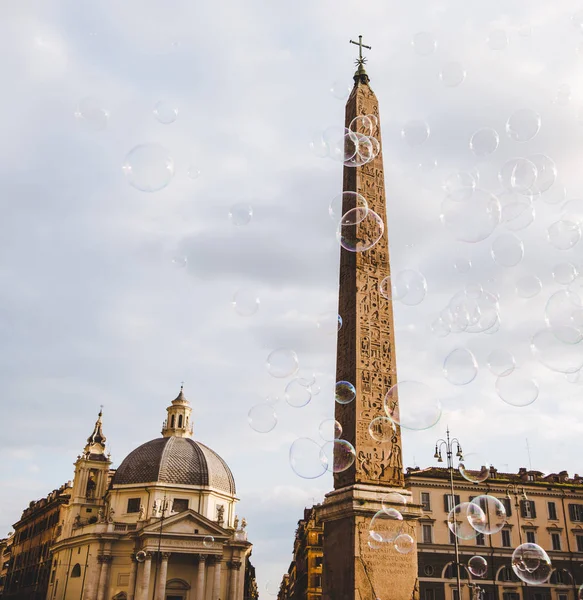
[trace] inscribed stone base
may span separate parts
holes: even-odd
[[[418,600],[417,561],[417,549],[416,542],[410,554],[400,554],[391,542],[377,543],[370,535],[370,523],[375,514],[383,508],[379,498],[393,491],[400,493],[410,500],[411,494],[405,490],[358,484],[329,493],[324,503],[318,508],[319,518],[324,524],[323,600]],[[416,538],[416,521],[421,514],[421,507],[409,502],[400,510],[404,517],[402,531]]]

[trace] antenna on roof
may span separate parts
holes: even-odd
[[[526,438],[526,447],[528,456],[529,466],[529,470],[532,470],[531,457],[530,449],[529,445],[528,438]]]

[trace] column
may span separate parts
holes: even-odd
[[[90,562],[87,567],[88,572],[86,576],[83,593],[83,600],[95,600],[97,591],[97,583],[99,578],[100,572],[102,565],[100,561],[92,564]]]
[[[215,556],[214,574],[213,572],[214,577],[212,597],[212,600],[220,600],[221,575],[221,570],[222,556]]]
[[[151,571],[152,553],[147,551],[145,561],[143,562],[141,572],[138,583],[136,593],[136,600],[148,600],[149,594],[149,588]]]
[[[113,556],[109,555],[99,555],[98,560],[101,564],[101,568],[100,573],[97,592],[97,600],[105,600],[107,591],[109,584],[109,578],[112,560],[113,560]]]
[[[241,561],[231,561],[228,564],[230,571],[229,600],[238,600],[237,594],[237,590],[238,572],[241,566]]]
[[[196,600],[204,600],[205,582],[206,558],[208,557],[204,554],[198,554],[198,569],[196,587]]]
[[[136,582],[137,568],[138,564],[136,560],[135,554],[131,554],[131,560],[132,564],[131,565],[130,577],[128,587],[127,600],[134,600],[135,588]]]
[[[157,581],[157,587],[155,599],[158,600],[165,600],[165,593],[167,577],[168,561],[171,553],[161,553],[161,559],[160,570],[159,575]]]

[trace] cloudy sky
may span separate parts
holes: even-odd
[[[0,533],[6,534],[27,504],[71,478],[73,463],[104,404],[104,426],[115,467],[136,446],[158,435],[167,405],[183,381],[194,410],[195,437],[222,454],[235,474],[261,588],[280,579],[290,560],[295,525],[304,508],[332,487],[330,475],[307,481],[294,474],[287,461],[290,444],[298,437],[318,438],[319,423],[333,414],[335,339],[316,325],[336,312],[339,250],[327,205],[341,190],[341,164],[314,156],[308,144],[326,128],[343,124],[344,101],[338,91],[350,86],[357,49],[347,42],[360,34],[372,47],[367,68],[380,103],[392,273],[415,270],[427,281],[427,296],[417,305],[395,302],[399,379],[426,382],[445,408],[440,422],[427,432],[404,431],[405,465],[431,466],[434,440],[449,426],[465,447],[501,469],[514,471],[530,462],[536,470],[580,472],[583,378],[564,372],[581,360],[582,343],[558,344],[545,336],[545,306],[552,295],[569,287],[552,276],[556,265],[583,267],[583,242],[577,244],[582,204],[564,204],[583,196],[579,159],[583,133],[583,38],[577,2],[425,0],[397,4],[371,0],[365,5],[327,0],[274,3],[263,0],[202,2],[178,0],[23,0],[0,8],[1,77],[4,84],[0,100],[0,254],[1,400]],[[477,243],[456,240],[466,232],[446,228],[440,221],[446,189],[453,189],[468,171],[485,192],[499,194],[501,205],[534,213],[534,221],[502,222]],[[248,410],[271,394],[282,398],[287,381],[270,377],[264,360],[275,347],[295,350],[303,377],[315,374],[321,390],[304,409],[277,403],[278,426],[269,434],[255,433],[246,422]],[[499,297],[499,324],[487,333],[453,333],[439,338],[433,325],[454,295],[477,286]],[[160,143],[173,159],[175,174],[167,186],[153,194],[130,186],[122,167],[132,147]],[[558,176],[545,169],[548,190],[525,203],[528,193],[504,194],[496,174],[508,160],[543,154],[555,162]],[[540,394],[530,406],[512,407],[499,397],[487,357],[500,348],[513,353],[518,371],[510,394],[521,395],[534,379]],[[470,349],[477,362],[477,375],[468,385],[452,385],[443,372],[444,359],[456,348]],[[504,131],[508,117],[523,109],[540,114],[540,132],[527,141],[516,141]],[[489,156],[479,157],[469,149],[472,135],[484,127],[499,133],[499,146]],[[237,290],[248,290],[261,300],[256,314],[245,318],[232,309],[231,301]],[[237,204],[252,205],[253,216],[247,225],[234,226],[228,211]],[[565,295],[556,297],[550,317],[578,320],[580,313],[565,311]],[[530,162],[511,163],[512,186],[528,179]],[[431,132],[424,143],[412,145],[420,122]],[[538,343],[547,369],[531,351],[531,338],[539,332]],[[516,291],[536,290],[537,277],[542,289],[529,299]],[[528,120],[510,131],[527,137]],[[514,267],[516,252],[522,240],[525,256]],[[173,123],[161,123],[174,108],[178,116]]]

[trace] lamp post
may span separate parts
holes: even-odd
[[[518,529],[519,537],[520,544],[522,544],[522,536],[520,516],[520,507],[519,496],[521,496],[524,501],[528,500],[525,490],[522,486],[518,487],[514,484],[508,484],[506,488],[506,497],[509,501],[511,498],[510,494],[513,493],[515,500],[515,509],[517,516]]]
[[[455,455],[459,460],[463,459],[461,444],[457,438],[450,438],[449,427],[446,430],[446,439],[440,439],[436,441],[434,458],[439,462],[443,462],[442,451],[444,448],[446,453],[447,467],[449,473],[451,496],[451,501],[452,509],[454,508],[455,500],[453,477],[453,473],[454,469],[453,464],[454,449],[456,450]],[[458,538],[454,527],[454,534],[455,562],[458,596],[458,600],[462,600],[461,589],[459,550]],[[454,524],[456,523],[454,518]]]

